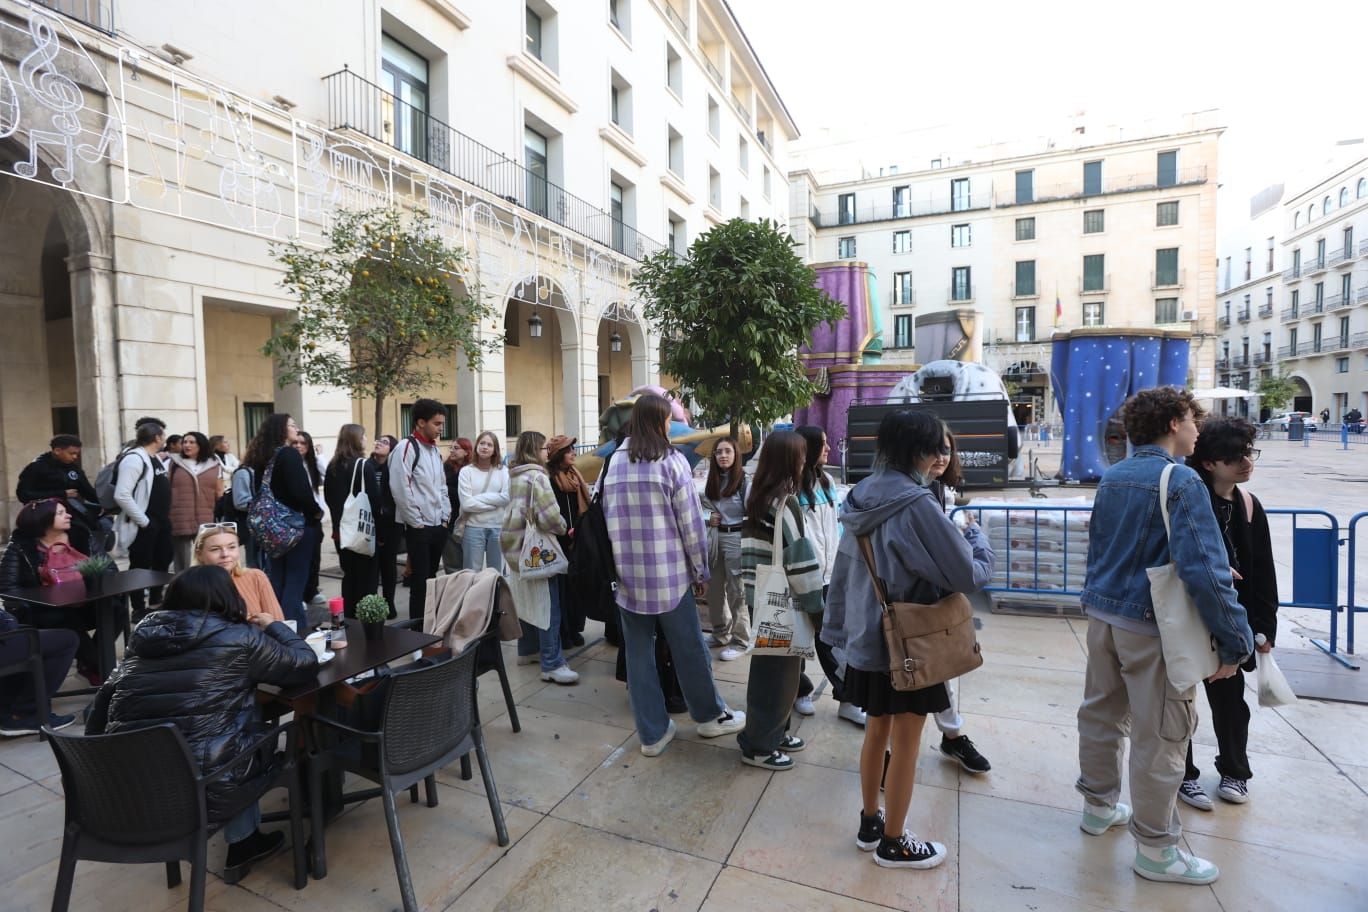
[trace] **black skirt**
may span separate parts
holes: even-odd
[[[847,666],[844,678],[844,699],[862,709],[870,716],[880,716],[907,713],[930,715],[949,708],[951,704],[947,689],[943,683],[912,691],[900,691],[893,688],[890,675],[886,672],[868,672]]]

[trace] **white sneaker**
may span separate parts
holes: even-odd
[[[1175,846],[1168,846],[1157,852],[1161,856],[1158,860],[1148,857],[1143,847],[1137,847],[1132,869],[1142,877],[1154,881],[1203,885],[1212,883],[1219,878],[1219,870],[1216,865]]]
[[[808,696],[801,696],[796,699],[794,703],[794,710],[801,715],[807,716],[811,716],[815,714],[815,709],[810,695]]]
[[[1126,825],[1130,821],[1132,814],[1131,808],[1123,803],[1119,803],[1113,808],[1095,807],[1085,803],[1085,809],[1080,824],[1080,828],[1091,835],[1099,836],[1104,834],[1113,827]]]
[[[567,665],[564,664],[548,672],[549,671],[543,671],[540,676],[542,681],[552,682],[562,685],[572,685],[578,682],[580,676]]]
[[[1196,779],[1182,781],[1177,797],[1190,806],[1203,811],[1212,811],[1214,806],[1212,800],[1204,791]]]
[[[745,648],[734,646],[727,646],[720,651],[719,656],[720,661],[733,661],[738,659],[745,655],[747,651]]]
[[[1230,777],[1222,777],[1217,792],[1218,796],[1228,802],[1239,804],[1246,803],[1249,799],[1247,781]]]
[[[862,727],[866,726],[867,722],[867,716],[865,712],[857,706],[851,703],[840,703],[838,710],[838,718],[843,719]]]
[[[731,710],[724,708],[723,714],[715,720],[699,723],[696,729],[699,736],[705,738],[713,738],[741,731],[745,726],[746,717],[744,712],[737,710]]]
[[[660,755],[666,748],[675,736],[677,729],[676,723],[670,719],[665,733],[660,740],[652,744],[642,744],[640,748],[642,754],[648,757],[655,757]]]

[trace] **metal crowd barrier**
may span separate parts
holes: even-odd
[[[997,553],[998,564],[1003,570],[994,574],[994,578],[983,591],[1008,593],[1016,595],[1051,595],[1076,597],[1081,594],[1084,578],[1084,571],[1070,572],[1069,555],[1086,560],[1086,540],[1080,545],[1069,541],[1069,515],[1090,517],[1092,506],[1076,506],[1020,504],[958,507],[950,513],[952,518],[961,513],[972,513],[986,533],[990,533],[994,520],[984,522],[984,514],[1000,514],[1006,548]],[[1047,567],[1053,564],[1059,564],[1058,584],[1042,585],[1042,564]],[[1014,516],[1030,514],[1032,520],[1014,531]],[[1016,569],[1024,561],[1031,561],[1031,570]],[[1042,525],[1046,531],[1045,548],[1042,552]],[[1054,541],[1054,530],[1060,531],[1059,542]],[[1052,577],[1056,575],[1047,569],[1045,576]],[[1041,523],[1042,515],[1048,518]]]
[[[1368,612],[1368,603],[1360,604],[1357,599],[1356,577],[1359,566],[1357,560],[1359,523],[1368,518],[1368,511],[1355,514],[1349,521],[1346,528],[1348,550],[1346,607],[1346,652],[1350,655],[1354,655],[1354,639],[1355,615],[1359,612]],[[1349,666],[1356,668],[1357,664]],[[1334,630],[1332,622],[1332,635]]]

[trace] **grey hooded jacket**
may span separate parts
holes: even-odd
[[[888,671],[890,658],[882,634],[881,609],[857,542],[858,536],[871,535],[876,567],[893,601],[932,603],[950,592],[973,593],[987,584],[993,574],[995,556],[981,530],[975,524],[960,533],[931,492],[904,473],[880,468],[849,492],[840,521],[844,529],[832,574],[821,636],[826,643],[843,651],[848,666],[867,672]]]

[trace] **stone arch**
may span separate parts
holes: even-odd
[[[645,329],[637,312],[616,301],[600,311],[596,335],[597,344],[596,409],[601,414],[608,404],[629,394],[631,390],[649,384],[653,359]],[[614,333],[619,341],[619,351],[613,351]]]
[[[542,275],[522,276],[510,283],[502,300],[503,350],[486,361],[497,361],[503,380],[504,431],[510,442],[518,430],[538,430],[548,435],[563,434],[577,437],[582,435],[581,404],[588,378],[582,364],[583,345],[576,301],[556,279]],[[534,319],[540,326],[540,336],[532,335]]]
[[[1301,370],[1291,372],[1288,376],[1298,388],[1294,391],[1292,401],[1285,406],[1285,410],[1298,410],[1311,412],[1313,404],[1317,401],[1313,384],[1311,378]]]

